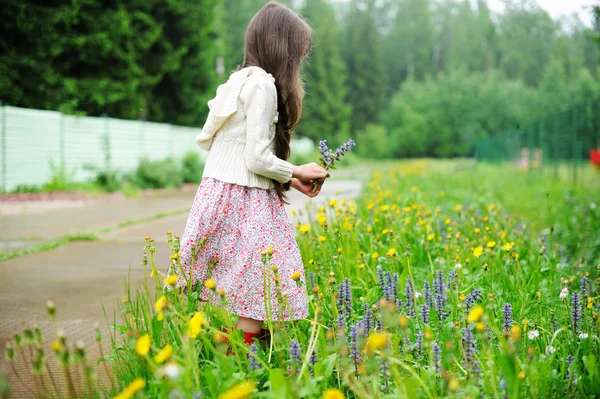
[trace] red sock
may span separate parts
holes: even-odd
[[[244,343],[246,344],[250,344],[254,343],[254,339],[257,338],[258,340],[261,336],[261,333],[255,333],[245,332],[244,330]]]

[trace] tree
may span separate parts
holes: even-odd
[[[202,0],[201,4],[180,0],[165,2],[158,0],[114,0],[110,1],[84,0],[50,2],[3,0],[6,21],[0,29],[3,39],[0,45],[0,70],[6,72],[0,80],[0,98],[11,105],[45,109],[57,109],[67,113],[81,113],[89,115],[103,115],[131,119],[143,118],[159,121],[196,124],[206,116],[205,107],[200,107],[217,82],[215,66],[218,53],[214,23],[215,0]]]
[[[316,141],[327,138],[331,146],[337,146],[348,137],[351,113],[351,107],[346,103],[347,89],[347,74],[345,65],[339,51],[339,46],[337,27],[334,11],[325,0],[307,0],[303,13],[313,28],[313,47],[308,64],[305,71],[306,81],[306,93],[302,120],[298,131]]]
[[[378,121],[379,114],[385,103],[386,86],[384,73],[381,60],[381,51],[379,47],[380,37],[375,25],[372,13],[373,9],[373,1],[362,2],[353,0],[346,27],[347,35],[345,50],[345,56],[348,72],[348,102],[353,110],[351,120],[351,131],[356,132],[363,128],[366,123]]]

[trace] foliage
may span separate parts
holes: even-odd
[[[200,183],[203,174],[204,164],[200,157],[199,153],[196,151],[189,151],[184,157],[182,161],[182,177],[184,183]]]
[[[306,80],[306,94],[302,119],[298,130],[304,135],[317,142],[326,135],[329,142],[334,146],[340,145],[349,135],[351,108],[346,102],[347,90],[347,82],[346,69],[339,50],[337,25],[333,8],[324,0],[307,0],[303,13],[310,23],[314,32],[313,47],[308,65],[305,70]]]
[[[348,73],[348,95],[347,100],[353,110],[350,118],[352,131],[359,131],[366,123],[376,121],[384,104],[386,83],[381,60],[381,51],[380,36],[372,12],[372,2],[367,2],[365,11],[357,6],[364,1],[353,0],[350,14],[346,23],[346,39],[347,43],[344,47],[344,52]]]
[[[357,153],[362,157],[368,159],[374,159],[391,158],[393,155],[393,151],[390,145],[390,137],[385,126],[373,124],[367,124],[362,131],[358,132],[356,140],[361,144],[357,148]]]
[[[528,117],[528,112],[534,101],[534,91],[515,81],[509,81],[498,73],[467,73],[460,70],[449,74],[419,82],[411,80],[405,83],[400,91],[392,98],[390,107],[382,117],[383,124],[388,128],[390,149],[396,157],[413,157],[429,154],[439,157],[468,156],[472,154],[473,146],[476,140],[514,126]]]
[[[51,2],[6,0],[2,3],[6,21],[0,29],[0,33],[4,39],[0,45],[0,99],[12,105],[91,115],[107,114],[111,116],[130,119],[145,118],[151,120],[178,123],[199,124],[208,112],[198,105],[205,102],[209,92],[214,90],[217,78],[215,74],[216,45],[214,40],[212,16],[215,0],[205,0],[201,2],[171,1],[167,3],[157,0],[140,2],[119,0],[108,2],[97,1]]]
[[[159,271],[154,240],[147,238],[143,263],[145,284],[135,290],[129,286],[120,307],[122,320],[114,325],[115,336],[111,336],[112,353],[104,355],[99,367],[111,365],[109,393],[144,391],[143,395],[155,398],[202,395],[209,397],[325,398],[462,397],[594,397],[600,394],[598,374],[598,336],[600,332],[596,258],[583,259],[565,247],[564,236],[530,226],[529,220],[513,213],[522,195],[531,195],[526,202],[541,209],[546,206],[546,199],[534,195],[537,190],[554,190],[551,180],[537,179],[538,186],[531,188],[524,180],[529,176],[510,169],[486,168],[462,171],[454,170],[456,163],[432,164],[424,160],[398,164],[394,169],[375,173],[359,201],[333,200],[321,208],[308,225],[298,224],[298,241],[306,266],[310,319],[286,324],[266,323],[274,338],[263,345],[245,346],[240,333],[232,329],[235,321],[227,312],[198,300],[200,290],[215,290],[224,306],[229,296],[211,284],[197,284],[194,290],[182,291],[174,286],[179,268],[179,239],[167,232],[169,268]],[[62,336],[52,346],[65,370],[80,368],[94,391],[70,397],[100,397],[102,384],[86,371],[86,351],[78,348],[75,356],[65,356],[70,345]],[[563,226],[585,243],[600,230],[597,217],[558,199],[559,207],[551,215],[587,218],[597,225],[586,233],[573,224]],[[20,345],[35,347],[42,338],[34,333],[17,334],[8,346],[7,361],[17,356]],[[571,191],[576,203],[590,204],[590,200],[600,199],[600,192]],[[279,250],[273,247],[273,256],[267,248],[263,255],[264,269],[270,272]],[[271,277],[273,285],[292,276]],[[47,308],[54,321],[55,304]],[[501,190],[507,203],[496,200]],[[202,250],[202,239],[196,249]]]
[[[136,170],[135,175],[133,178],[133,183],[137,186],[143,189],[147,189],[171,187],[179,187],[184,183],[181,164],[171,158],[167,158],[163,160],[150,160],[146,158],[142,159]]]

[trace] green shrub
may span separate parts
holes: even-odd
[[[163,160],[151,160],[144,158],[137,167],[134,179],[133,180],[136,185],[143,189],[149,189],[171,187],[181,187],[183,183],[183,175],[180,163],[171,158],[167,158]]]
[[[392,152],[393,150],[387,130],[384,126],[372,124],[367,124],[363,130],[358,133],[356,140],[358,145],[357,145],[356,150],[359,155],[366,158],[375,159],[388,158],[392,156]]]
[[[204,167],[204,163],[197,151],[188,151],[184,157],[182,163],[182,168],[183,182],[188,183],[198,183],[201,181]]]

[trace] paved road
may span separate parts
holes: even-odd
[[[157,258],[166,264],[167,245],[163,244],[166,230],[181,235],[188,215],[182,214],[144,223],[124,227],[102,235],[100,241],[71,243],[52,251],[25,256],[0,263],[0,347],[3,353],[5,345],[16,331],[35,325],[40,327],[49,341],[52,335],[52,328],[46,317],[45,304],[47,299],[52,298],[56,303],[59,323],[71,341],[83,340],[89,348],[94,346],[93,325],[99,323],[107,337],[108,331],[101,304],[104,304],[109,315],[114,315],[117,301],[124,292],[124,281],[129,274],[133,285],[138,284],[143,276],[143,270],[140,264],[146,235],[156,239],[158,250]],[[23,242],[32,237],[39,239],[56,237],[81,231],[91,231],[115,225],[121,221],[146,218],[158,213],[178,210],[191,206],[195,191],[186,190],[173,194],[150,198],[115,201],[108,203],[100,202],[58,209],[49,209],[43,212],[13,212],[0,216],[0,241]],[[329,198],[352,198],[358,195],[361,185],[358,181],[330,181],[324,187],[320,196],[309,203],[316,206]],[[27,397],[24,387],[17,383],[2,355],[0,362],[0,375],[9,375],[14,389],[14,397]],[[290,209],[300,209],[306,206],[306,198],[295,192],[290,195]],[[18,363],[19,372],[24,372],[23,365]],[[91,356],[98,356],[98,352],[92,349]]]

